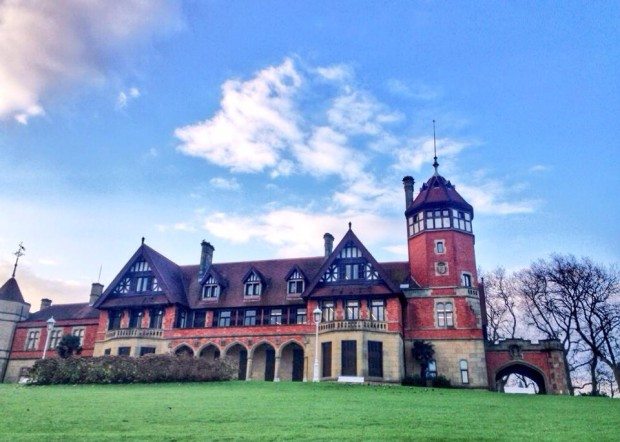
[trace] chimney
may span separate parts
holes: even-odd
[[[410,176],[405,176],[402,181],[403,183],[405,194],[405,209],[407,209],[410,204],[413,200],[414,186],[415,180]]]
[[[89,305],[92,306],[98,299],[101,295],[103,291],[103,285],[99,283],[93,283],[91,287],[91,289],[89,301]]]
[[[214,248],[211,244],[203,240],[201,243],[201,253],[200,264],[199,275],[202,276],[212,263]]]
[[[323,237],[324,239],[324,250],[325,256],[326,258],[331,254],[333,250],[333,246],[334,238],[330,233],[325,233]]]
[[[41,301],[40,310],[42,310],[51,306],[52,304],[52,300],[47,298],[42,298]]]

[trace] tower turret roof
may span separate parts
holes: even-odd
[[[454,185],[443,177],[436,173],[425,183],[422,186],[419,193],[406,210],[406,216],[423,209],[440,208],[448,207],[465,210],[471,213],[473,218],[473,208],[456,190]]]
[[[15,278],[11,277],[0,289],[0,300],[16,302],[25,303],[25,302],[18,284]]]

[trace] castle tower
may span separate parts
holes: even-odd
[[[435,156],[435,173],[423,184],[415,199],[413,189],[414,179],[408,176],[403,179],[406,201],[406,216],[409,265],[412,282],[405,292],[407,299],[405,333],[407,353],[411,353],[413,341],[422,340],[432,343],[435,351],[435,362],[430,366],[431,375],[443,375],[449,378],[454,386],[487,387],[486,367],[480,303],[477,288],[477,278],[474,246],[475,242],[472,225],[474,214],[473,208],[457,191],[452,183],[438,173],[438,164]],[[416,367],[416,363],[411,354],[407,354],[408,367]],[[419,374],[419,370],[407,368],[408,374]]]
[[[30,310],[30,304],[25,302],[18,284],[13,275],[0,289],[0,381],[4,380],[4,378],[12,344],[14,334],[17,323],[27,318]]]

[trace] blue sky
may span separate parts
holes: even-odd
[[[102,265],[101,282],[107,284],[139,245],[141,238],[179,264],[197,263],[203,238],[214,244],[216,262],[321,254],[322,236],[327,230],[340,239],[351,220],[355,231],[379,261],[404,260],[406,244],[402,176],[414,175],[417,190],[432,174],[432,120],[436,119],[440,171],[474,207],[478,266],[487,271],[499,265],[514,270],[555,252],[587,256],[604,263],[618,263],[619,214],[618,179],[620,92],[620,5],[614,2],[331,2],[93,1],[62,0],[36,3],[15,1],[0,4],[0,272],[9,278],[16,247],[21,240],[28,250],[17,277],[27,297],[35,306],[44,295],[60,301],[84,301]]]

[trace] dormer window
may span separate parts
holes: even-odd
[[[201,295],[202,299],[211,299],[218,298],[220,294],[220,286],[217,282],[213,276],[210,276],[205,283],[202,288]]]
[[[287,287],[288,287],[287,293],[296,295],[301,294],[304,290],[304,279],[301,273],[296,269],[291,275],[288,281]]]
[[[247,297],[253,297],[260,296],[262,292],[262,284],[260,279],[256,273],[252,272],[246,280],[244,288],[244,295]]]

